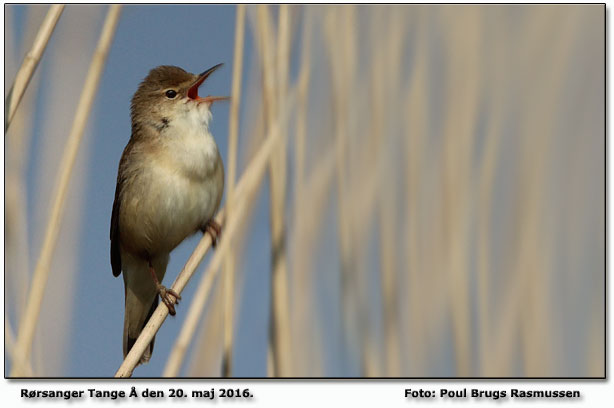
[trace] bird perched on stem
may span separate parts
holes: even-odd
[[[122,354],[127,355],[158,304],[158,295],[168,308],[171,315],[175,315],[175,305],[181,296],[161,284],[168,264],[170,252],[186,238],[198,231],[210,232],[214,246],[221,229],[213,218],[220,205],[224,184],[223,163],[215,141],[208,128],[211,117],[210,108],[213,102],[229,98],[212,96],[200,97],[197,92],[202,83],[223,64],[219,64],[198,75],[191,74],[176,66],[160,66],[150,71],[133,96],[131,106],[132,134],[120,160],[110,228],[112,274],[117,277],[123,271],[125,294],[125,312]],[[154,345],[153,339],[138,363],[149,362]]]

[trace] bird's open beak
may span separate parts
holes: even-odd
[[[200,74],[197,79],[192,86],[188,89],[187,96],[191,99],[199,102],[203,102],[212,103],[216,101],[224,100],[228,100],[230,97],[218,96],[209,96],[202,98],[198,95],[198,88],[212,73],[224,64],[221,63],[214,66]]]

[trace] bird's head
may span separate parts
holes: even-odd
[[[160,66],[151,70],[146,78],[142,81],[132,99],[131,108],[131,114],[133,125],[136,123],[153,126],[162,130],[175,120],[183,120],[183,118],[197,119],[207,125],[211,116],[210,107],[213,102],[228,99],[228,97],[212,96],[200,97],[197,90],[209,76],[224,64],[218,64],[198,75],[190,73],[176,66]]]

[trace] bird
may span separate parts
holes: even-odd
[[[176,66],[164,65],[152,69],[138,87],[131,101],[131,136],[120,158],[110,226],[110,257],[113,275],[117,277],[123,272],[125,303],[123,338],[123,354],[125,358],[157,306],[159,297],[168,308],[170,315],[176,315],[175,306],[181,298],[178,293],[161,285],[170,257],[170,252],[188,237],[200,231],[211,235],[213,247],[221,233],[221,226],[213,219],[222,199],[224,184],[224,165],[215,140],[208,127],[212,117],[210,108],[214,102],[230,98],[218,96],[199,97],[198,91],[203,82],[223,64],[218,64],[200,74],[192,74]],[[137,364],[142,364],[150,361],[154,344],[153,338]]]

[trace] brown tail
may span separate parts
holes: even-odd
[[[126,308],[125,317],[124,327],[123,344],[123,353],[125,358],[135,343],[138,337],[138,335],[133,337],[130,333],[135,331],[129,329],[130,320],[128,311]],[[142,356],[137,365],[147,363],[150,359],[152,354],[155,341],[155,336],[145,350]],[[155,296],[152,304],[147,314],[147,315],[138,331],[139,335],[143,329],[149,320],[158,305],[158,296]]]

